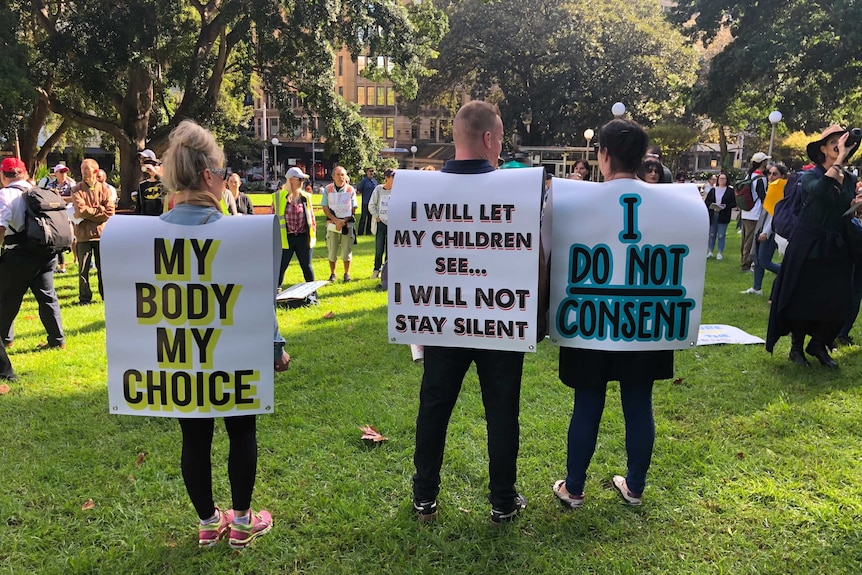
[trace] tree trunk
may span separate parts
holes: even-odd
[[[723,169],[727,167],[728,146],[727,142],[727,138],[724,124],[719,127],[719,143],[720,149],[721,165]]]
[[[131,197],[132,190],[137,190],[138,185],[143,178],[138,161],[137,153],[145,148],[148,126],[153,103],[153,77],[149,69],[140,63],[130,65],[128,76],[128,86],[124,97],[117,105],[123,138],[117,138],[120,152],[120,177],[121,185],[118,193],[120,208],[127,209],[133,207]]]

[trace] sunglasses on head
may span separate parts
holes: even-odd
[[[225,179],[227,174],[227,169],[223,168],[207,168],[210,172],[211,173],[218,176],[222,179]]]

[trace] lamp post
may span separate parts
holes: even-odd
[[[271,140],[273,147],[273,170],[277,181],[278,171],[277,146],[281,144],[277,137],[273,137]]]
[[[612,105],[611,111],[615,118],[620,118],[625,114],[626,110],[625,105],[621,102],[617,102]]]
[[[415,155],[418,150],[417,146],[411,144],[410,151],[412,155],[412,169],[416,170],[415,169]]]
[[[776,125],[782,120],[783,116],[780,111],[774,110],[769,114],[768,118],[771,125],[771,132],[768,155],[771,157],[772,155],[773,147]]]
[[[586,141],[585,158],[589,168],[591,172],[592,170],[589,161],[590,147],[591,141],[595,134],[593,129],[588,128],[584,131],[583,135]]]

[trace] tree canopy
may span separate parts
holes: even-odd
[[[678,117],[684,114],[688,87],[694,82],[697,62],[696,54],[679,31],[663,18],[657,2],[620,3],[609,0],[538,0],[528,5],[514,0],[459,0],[445,3],[451,29],[441,44],[439,57],[435,63],[435,74],[422,83],[421,97],[426,103],[458,86],[476,96],[498,102],[507,131],[517,129],[524,144],[572,144],[582,142],[584,128],[600,126],[610,118],[610,108],[615,101],[623,101],[634,119],[650,124],[660,119]]]
[[[401,94],[415,94],[416,77],[423,73],[424,60],[432,54],[436,36],[428,33],[428,22],[440,22],[440,13],[426,3],[408,7],[386,0],[312,0],[301,2],[285,0],[99,0],[56,2],[45,0],[10,0],[14,34],[27,48],[26,78],[35,93],[30,109],[19,105],[23,115],[39,120],[35,110],[51,111],[72,122],[108,133],[120,149],[123,200],[127,200],[138,178],[136,152],[147,146],[159,151],[165,147],[167,134],[183,119],[190,118],[213,128],[237,117],[235,99],[247,96],[253,72],[259,75],[267,91],[274,96],[286,129],[293,125],[293,98],[299,98],[305,114],[317,113],[326,118],[329,138],[338,144],[344,160],[359,163],[377,150],[377,142],[356,110],[334,94],[333,54],[344,44],[355,54],[386,55],[394,65],[389,74]]]
[[[755,3],[745,0],[678,0],[675,19],[681,24],[688,23],[689,35],[708,44],[714,40],[721,30],[729,29],[733,39],[713,57],[703,81],[695,88],[694,111],[739,127],[754,126],[764,133],[770,128],[766,118],[770,110],[779,109],[784,115],[784,123],[792,130],[800,129],[814,131],[834,121],[857,125],[862,121],[859,86],[862,63],[858,58],[862,45],[862,29],[857,25],[862,1],[856,0],[833,2],[790,0],[761,0]]]

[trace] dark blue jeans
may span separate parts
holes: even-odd
[[[37,302],[40,319],[47,333],[47,343],[51,346],[58,346],[65,343],[61,319],[59,302],[54,288],[53,279],[55,264],[55,256],[40,256],[31,254],[20,248],[5,250],[0,258],[0,337],[7,343],[11,343],[14,338],[13,324],[21,305],[24,296],[29,288]]]
[[[307,233],[292,235],[288,233],[288,249],[283,249],[280,265],[278,287],[282,285],[284,276],[287,268],[294,254],[296,255],[303,273],[304,281],[311,282],[315,280],[314,272],[311,264],[312,250],[309,246],[310,241]]]
[[[629,490],[634,493],[642,493],[645,487],[646,475],[651,462],[655,433],[652,405],[652,381],[620,382],[621,399],[625,423],[625,442],[628,468],[626,479]],[[577,495],[583,492],[586,479],[586,473],[596,446],[600,422],[604,408],[607,383],[600,385],[575,389],[573,414],[569,425],[566,488],[569,493]]]
[[[414,457],[416,472],[413,477],[413,495],[420,501],[436,500],[440,487],[440,475],[449,420],[462,386],[464,376],[472,362],[476,364],[485,412],[488,441],[489,475],[489,500],[494,508],[508,510],[512,508],[516,494],[516,464],[519,448],[519,404],[524,352],[514,352],[426,346],[424,350],[424,372],[420,393],[420,402],[416,425],[416,446]]]
[[[375,247],[374,270],[379,272],[382,268],[384,255],[386,255],[387,249],[387,225],[382,222],[377,222],[377,230],[375,238]]]
[[[15,379],[16,375],[9,359],[4,345],[0,345],[0,380],[8,380]]]
[[[780,269],[780,265],[771,261],[777,248],[774,236],[770,236],[768,239],[762,242],[756,241],[757,249],[755,261],[754,280],[753,288],[758,290],[762,289],[763,278],[767,270],[777,275]]]

